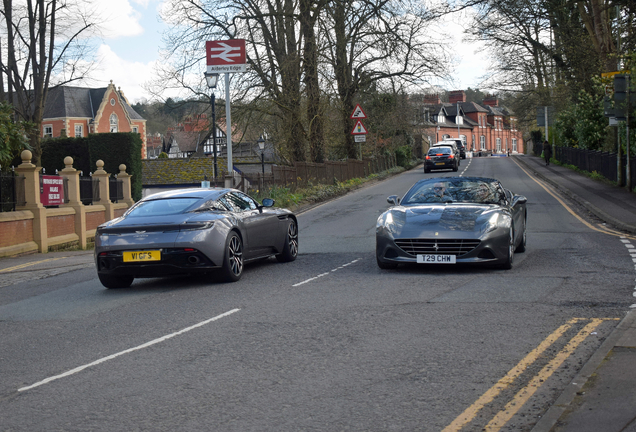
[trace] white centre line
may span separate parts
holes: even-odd
[[[153,345],[164,341],[171,338],[185,333],[196,328],[200,327],[224,317],[228,316],[240,310],[241,309],[234,309],[227,312],[176,332],[156,339],[133,348],[128,349],[120,352],[97,360],[88,364],[83,365],[58,375],[50,377],[29,386],[23,387],[18,389],[19,392],[28,390],[48,383],[55,380],[75,374],[89,367],[97,365],[106,361],[111,360],[122,355],[130,353]]]
[[[355,263],[361,259],[359,258],[347,263],[342,265],[325,273],[320,274],[316,276],[295,284],[291,287],[296,287],[307,283],[317,279],[321,277],[326,276],[340,269],[342,269],[350,265]]]

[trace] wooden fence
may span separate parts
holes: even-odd
[[[236,188],[244,191],[269,189],[275,186],[289,188],[293,190],[299,187],[304,187],[317,184],[334,184],[334,182],[343,182],[355,178],[361,178],[384,171],[396,166],[395,157],[378,157],[360,160],[350,159],[343,161],[329,161],[322,163],[295,162],[294,166],[272,166],[271,174],[253,173],[242,173],[241,178]]]

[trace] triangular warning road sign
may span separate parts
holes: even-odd
[[[366,134],[368,133],[367,131],[362,124],[362,123],[359,119],[351,133],[354,135]]]
[[[358,103],[350,117],[352,119],[362,119],[366,118],[366,115],[362,109]]]

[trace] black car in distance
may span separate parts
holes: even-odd
[[[441,144],[448,143],[454,143],[457,148],[459,155],[461,159],[466,159],[466,147],[464,141],[460,139],[451,138],[447,138],[440,142]]]
[[[430,148],[425,158],[424,172],[428,174],[431,170],[446,169],[451,169],[456,172],[459,166],[459,161],[454,150],[451,146],[440,146],[438,145]]]

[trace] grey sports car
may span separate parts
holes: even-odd
[[[130,286],[135,278],[167,276],[165,275],[200,273],[218,269],[222,280],[232,282],[240,279],[246,262],[275,255],[279,262],[295,261],[298,253],[298,226],[296,217],[291,211],[273,207],[275,201],[266,197],[261,204],[239,190],[210,188],[191,188],[154,194],[140,200],[122,216],[101,225],[96,229],[95,244],[95,260],[99,279],[106,288],[121,288]]]
[[[394,195],[386,199],[392,206],[378,217],[376,229],[376,256],[378,266],[383,269],[394,269],[401,263],[438,264],[450,264],[469,263],[495,265],[507,269],[512,267],[515,252],[524,252],[526,247],[526,224],[527,218],[526,197],[517,195],[506,189],[496,179],[476,177],[439,177],[423,179],[415,183],[401,199]]]

